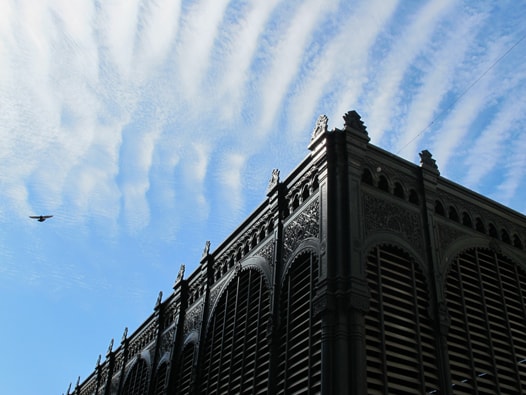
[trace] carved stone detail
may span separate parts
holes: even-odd
[[[164,333],[161,338],[160,353],[161,355],[167,352],[170,352],[171,349],[174,341],[175,335],[175,328],[172,328]]]
[[[446,224],[442,224],[437,221],[437,228],[439,240],[439,244],[442,250],[446,250],[448,246],[467,233],[460,231],[462,230],[457,229],[452,226],[447,226]]]
[[[200,303],[186,314],[184,324],[184,332],[185,336],[192,331],[197,329],[201,326],[203,310],[203,305],[204,304]]]
[[[361,118],[361,116],[355,111],[353,110],[348,112],[343,116],[345,129],[347,130],[351,129],[364,133],[366,136],[367,134],[366,128]]]
[[[428,150],[424,150],[419,153],[419,155],[421,159],[420,163],[423,168],[426,168],[431,169],[435,171],[439,174],[438,165],[437,167],[436,161],[432,156],[432,155]]]
[[[267,187],[267,193],[271,192],[278,184],[280,179],[279,178],[280,174],[280,170],[278,169],[273,169],[272,172],[271,179],[270,177],[269,183]]]
[[[274,244],[271,240],[259,250],[256,254],[266,259],[269,265],[273,267],[274,261],[273,263],[274,257]]]
[[[210,306],[214,306],[217,299],[222,288],[222,286],[220,285],[212,289],[210,293]]]
[[[401,206],[383,199],[380,199],[367,193],[363,193],[365,233],[368,236],[378,231],[390,231],[398,234],[418,251],[423,256],[425,255],[424,246],[424,242],[422,236],[422,225],[420,215],[416,212],[405,209]]]
[[[320,115],[317,120],[314,129],[312,133],[311,140],[313,140],[318,136],[328,131],[328,117],[325,115]]]
[[[208,256],[209,254],[211,242],[207,240],[205,243],[205,245],[202,256],[202,259]]]
[[[319,237],[319,201],[315,200],[300,213],[291,222],[286,225],[284,232],[284,254],[283,258],[286,263],[291,254],[301,241],[309,237]]]

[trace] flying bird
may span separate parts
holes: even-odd
[[[42,215],[38,216],[30,216],[30,218],[35,219],[36,219],[40,222],[44,222],[47,219],[53,217],[53,215]]]

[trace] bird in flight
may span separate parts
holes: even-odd
[[[30,216],[30,218],[35,219],[36,219],[40,222],[44,222],[47,219],[53,217],[53,215],[42,215],[38,216]]]

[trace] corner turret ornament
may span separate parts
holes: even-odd
[[[420,163],[421,167],[426,167],[430,169],[434,170],[439,173],[438,167],[435,159],[433,159],[432,155],[428,150],[424,150],[419,153],[419,155],[421,159]]]
[[[365,126],[360,116],[356,111],[352,110],[348,112],[343,116],[344,122],[344,126],[346,130],[352,129],[363,133],[367,135],[366,127]]]
[[[272,172],[271,178],[269,181],[269,183],[267,189],[267,193],[269,192],[278,185],[280,178],[279,179],[280,174],[280,170],[278,169],[273,169]]]
[[[311,137],[311,141],[321,134],[326,133],[328,129],[328,117],[325,115],[320,115],[317,120]]]

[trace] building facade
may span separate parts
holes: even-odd
[[[277,170],[273,171],[265,201],[213,252],[207,242],[199,266],[187,278],[182,266],[170,296],[163,300],[160,294],[152,314],[130,336],[126,330],[119,345],[111,345],[103,361],[100,357],[92,374],[68,390],[68,394],[92,395],[235,394],[526,394],[526,217],[440,176],[437,166],[429,151],[422,151],[419,167],[371,144],[365,127],[357,112],[351,111],[344,115],[344,129],[327,130],[327,117],[321,115],[312,134],[308,156],[283,180]]]

